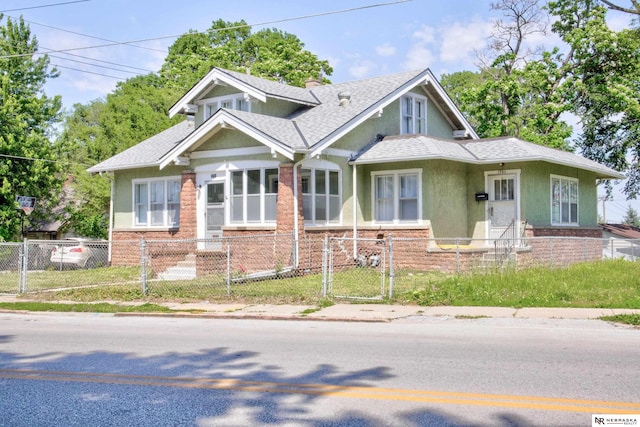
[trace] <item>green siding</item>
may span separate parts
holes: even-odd
[[[133,223],[133,192],[132,181],[136,179],[150,179],[164,177],[180,177],[183,169],[182,167],[171,166],[161,170],[157,167],[139,169],[122,171],[115,171],[114,176],[114,198],[113,202],[114,214],[114,229],[131,228]]]

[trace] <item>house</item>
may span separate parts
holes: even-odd
[[[636,260],[640,255],[640,228],[626,224],[616,224],[607,223],[599,225],[602,230],[603,244],[603,258],[623,258],[631,260]]]
[[[226,236],[261,234],[291,234],[297,237],[319,235],[383,238],[387,235],[430,238],[434,242],[451,238],[477,239],[479,246],[492,246],[495,239],[505,235],[602,237],[597,221],[597,179],[623,179],[620,173],[582,157],[513,138],[480,139],[429,70],[412,71],[327,86],[310,79],[305,89],[215,67],[170,109],[169,116],[184,115],[186,120],[88,169],[92,173],[113,173],[111,225],[110,234],[114,241],[137,241],[144,239],[210,239]],[[137,246],[123,245],[113,252],[112,264],[136,264]],[[196,251],[216,250],[201,243]]]

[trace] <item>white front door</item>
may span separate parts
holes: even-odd
[[[517,228],[517,200],[519,199],[517,194],[518,188],[516,175],[510,174],[501,174],[499,175],[489,175],[488,184],[489,201],[488,206],[487,213],[489,228],[489,239],[499,239],[510,224],[514,223]],[[519,232],[516,228],[515,233]]]
[[[225,218],[225,185],[223,181],[218,182],[213,182],[206,184],[206,208],[205,212],[206,218],[206,224],[205,239],[217,239],[222,237],[222,227],[224,226]]]

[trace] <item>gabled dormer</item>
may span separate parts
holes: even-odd
[[[286,117],[302,107],[312,107],[318,105],[319,101],[306,89],[288,85],[241,73],[217,68],[213,68],[208,74],[195,85],[177,102],[169,109],[169,116],[173,117],[177,114],[183,114],[194,119],[197,127],[213,115],[221,108],[249,112],[277,117]]]

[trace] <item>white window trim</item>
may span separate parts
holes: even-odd
[[[422,134],[427,134],[427,114],[428,98],[424,96],[410,92],[400,97],[400,134],[404,135],[409,134],[416,134],[416,117],[415,112],[416,110],[415,105],[417,100],[422,102],[424,106],[424,117],[421,118],[424,122],[424,128]],[[412,111],[411,128],[409,132],[404,133],[404,105],[405,99],[411,99]]]
[[[226,101],[232,101],[232,105],[231,109],[239,110],[238,106],[238,102],[241,101],[246,102],[247,108],[245,111],[251,112],[251,103],[243,93],[236,93],[222,96],[203,99],[196,102],[197,105],[202,105],[204,108],[203,113],[203,117],[205,121],[210,117],[220,108],[220,104]],[[215,109],[208,113],[209,106],[213,106],[211,105],[215,105]]]
[[[551,225],[556,226],[569,226],[574,227],[579,226],[580,222],[580,188],[579,179],[577,178],[551,174],[549,183],[550,187],[550,221]],[[562,181],[566,181],[573,182],[577,184],[576,216],[576,222],[554,222],[553,217],[553,182],[554,178],[560,180],[560,185],[562,189]],[[561,194],[560,207],[560,218],[562,218],[562,196]]]
[[[379,171],[371,172],[371,202],[372,222],[375,224],[391,224],[396,225],[411,224],[413,225],[422,223],[422,202],[423,198],[422,191],[422,169],[406,169],[400,170]],[[394,190],[393,198],[394,206],[394,213],[392,221],[379,221],[376,219],[377,215],[376,208],[376,179],[380,176],[389,176],[393,176]],[[417,220],[400,220],[400,181],[399,177],[402,175],[417,175]]]
[[[164,177],[144,179],[136,179],[132,180],[132,227],[137,228],[155,228],[159,229],[170,228],[175,228],[179,227],[180,223],[173,224],[169,224],[168,209],[168,194],[169,196],[168,182],[173,181],[177,181],[182,184],[180,176],[170,176],[168,177]],[[163,219],[163,225],[150,225],[151,205],[151,199],[150,195],[151,187],[151,183],[164,182]],[[137,206],[135,198],[136,194],[136,186],[140,184],[147,184],[147,216],[146,223],[137,223],[138,216],[136,210]],[[180,209],[180,205],[178,203],[178,209]]]
[[[309,187],[312,189],[312,193],[303,193],[300,187],[300,194],[311,196],[312,205],[310,209],[312,213],[312,218],[304,217],[305,226],[338,226],[342,224],[343,199],[342,178],[342,171],[338,165],[327,161],[319,160],[310,160],[301,164],[300,169],[301,175],[303,170],[311,170]],[[316,221],[316,215],[315,202],[316,198],[315,189],[315,170],[325,171],[326,193],[325,192],[326,207],[326,214],[328,219],[320,222]],[[338,188],[339,210],[338,221],[330,221],[330,206],[331,196],[337,196],[330,194],[328,175],[329,172],[338,172]]]
[[[247,167],[230,169],[228,173],[228,206],[227,210],[228,214],[226,223],[232,226],[245,225],[272,225],[277,222],[277,218],[270,220],[265,219],[266,215],[266,206],[265,195],[276,195],[276,212],[277,208],[278,187],[275,193],[266,193],[265,176],[266,169],[276,169],[278,174],[278,180],[280,179],[279,174],[280,173],[279,166],[262,166],[260,167]],[[251,170],[260,170],[260,191],[259,195],[260,203],[260,219],[257,221],[248,221],[248,195],[247,191],[248,187],[248,176],[247,172]],[[233,207],[234,199],[241,197],[233,194],[233,173],[242,172],[243,185],[242,200],[243,210],[242,215],[243,219],[240,221],[233,219]]]

